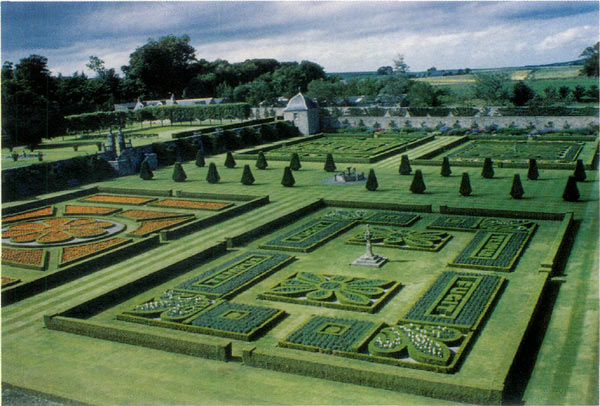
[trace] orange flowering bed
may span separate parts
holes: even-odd
[[[145,210],[126,210],[119,214],[119,216],[138,221],[149,220],[153,220],[170,218],[181,217],[188,217],[191,215],[187,214],[168,212],[164,212]]]
[[[2,238],[10,238],[10,242],[17,243],[35,242],[48,244],[55,243],[66,242],[74,238],[88,238],[97,237],[107,233],[106,229],[112,227],[114,224],[108,221],[101,221],[94,219],[76,219],[64,217],[59,217],[36,222],[31,222],[15,225],[2,232]]]
[[[59,265],[63,266],[69,263],[89,257],[127,243],[131,241],[131,239],[123,238],[112,238],[104,241],[62,248],[60,258]]]
[[[45,217],[50,217],[55,215],[55,209],[51,206],[46,207],[29,211],[15,215],[9,216],[2,218],[2,223],[10,223],[19,221],[27,219],[33,219]]]
[[[27,268],[42,269],[44,268],[46,255],[44,249],[22,249],[2,248],[2,263],[10,265],[18,266]]]
[[[158,201],[151,204],[153,206],[169,207],[191,209],[212,210],[217,211],[233,205],[233,203],[228,203],[205,201],[182,200],[170,199],[165,199]]]
[[[143,237],[152,233],[169,228],[175,225],[179,225],[192,219],[194,217],[183,217],[181,218],[172,219],[164,220],[153,220],[143,221],[139,227],[134,231],[128,234],[130,235],[139,237]]]
[[[64,215],[109,215],[117,212],[122,209],[117,208],[107,207],[93,206],[71,205],[65,205]]]
[[[139,197],[133,196],[111,195],[94,195],[82,199],[82,201],[123,204],[141,205],[157,200],[157,198]]]
[[[5,277],[1,277],[1,287],[4,288],[18,283],[22,280],[13,278]]]

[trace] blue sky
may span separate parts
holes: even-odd
[[[396,55],[402,54],[411,71],[421,71],[433,66],[439,68],[479,68],[551,63],[576,59],[585,47],[593,45],[598,39],[598,1],[426,2],[347,1],[225,2],[198,1],[116,2],[9,2],[0,3],[2,60],[15,62],[34,53],[48,57],[50,70],[55,74],[71,75],[75,70],[92,74],[85,67],[90,55],[96,55],[119,72],[121,66],[128,63],[130,53],[151,38],[157,39],[165,35],[189,35],[198,59],[214,60],[220,58],[233,63],[250,58],[274,58],[281,61],[310,60],[320,64],[329,72],[375,70],[382,65],[392,65]]]

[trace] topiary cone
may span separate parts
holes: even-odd
[[[536,159],[529,159],[529,163],[527,177],[530,180],[537,180],[539,177],[539,173]]]
[[[578,200],[580,196],[580,194],[577,187],[577,182],[574,176],[569,176],[562,196],[565,201],[574,202]]]
[[[469,175],[469,174],[465,172],[462,174],[461,185],[460,183],[459,193],[463,196],[469,196],[472,192]]]
[[[524,192],[520,178],[519,174],[515,174],[513,178],[513,181],[510,193],[511,197],[515,199],[521,199],[524,193]]]
[[[256,163],[255,165],[259,170],[263,170],[267,168],[268,164],[264,154],[262,151],[259,151]]]
[[[217,168],[214,162],[210,162],[208,170],[207,177],[206,179],[208,183],[215,184],[219,182],[220,181],[220,177],[218,173]]]
[[[494,174],[493,165],[491,158],[485,158],[482,171],[482,177],[487,178],[493,178]]]
[[[140,171],[140,178],[144,180],[151,180],[153,177],[153,173],[151,170],[147,160],[143,160],[141,164]]]
[[[573,175],[575,179],[577,182],[581,182],[585,181],[586,177],[585,168],[582,160],[578,159],[576,163],[576,166]]]
[[[291,170],[297,171],[298,170],[301,168],[301,165],[299,157],[297,153],[293,153],[291,157],[290,164],[289,166]]]
[[[205,165],[205,160],[203,152],[200,150],[198,150],[196,156],[195,165],[198,167],[204,167]]]
[[[375,173],[374,169],[370,169],[366,184],[366,189],[370,191],[376,191],[378,187],[378,182]]]
[[[448,157],[444,157],[442,162],[441,171],[441,176],[444,177],[448,177],[450,176],[452,172],[451,171],[450,165]]]
[[[234,168],[236,165],[236,163],[232,154],[230,151],[228,151],[226,156],[226,160],[225,161],[224,166],[228,168]]]
[[[426,189],[426,188],[421,170],[416,170],[410,188],[411,192],[417,194],[423,194]]]
[[[331,153],[328,153],[326,157],[325,165],[324,166],[324,170],[328,172],[332,172],[336,171],[336,168],[333,157]]]
[[[292,173],[290,167],[285,166],[284,171],[281,183],[284,187],[291,187],[295,184],[295,180]]]
[[[409,160],[407,155],[402,155],[401,157],[401,161],[399,169],[399,173],[402,175],[410,175],[412,171]]]
[[[176,182],[182,182],[186,180],[187,176],[182,166],[181,167],[181,162],[175,162],[173,170],[172,179]]]
[[[244,167],[242,176],[241,181],[242,184],[247,185],[251,185],[253,184],[255,180],[248,164],[247,163]]]

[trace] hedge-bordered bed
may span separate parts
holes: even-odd
[[[261,244],[260,248],[300,252],[308,252],[323,244],[353,226],[357,222],[352,220],[338,220],[323,218],[315,219],[297,228],[263,244]]]

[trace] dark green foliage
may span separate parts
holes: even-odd
[[[577,182],[574,176],[569,176],[567,183],[566,183],[564,191],[562,196],[565,201],[574,202],[578,200],[580,196],[580,194],[577,187]]]
[[[220,181],[220,177],[217,170],[216,166],[214,162],[209,163],[209,167],[206,179],[208,183],[215,184],[219,182]]]
[[[172,178],[175,182],[182,182],[186,180],[187,176],[180,162],[176,162],[174,165],[173,171]]]
[[[422,172],[420,169],[415,172],[410,188],[411,192],[415,194],[422,194],[426,190],[426,186],[423,177]]]
[[[578,159],[576,163],[576,166],[574,171],[573,176],[577,182],[581,182],[585,181],[586,177],[586,175],[584,165],[582,160]]]
[[[464,172],[462,175],[462,177],[459,192],[462,196],[469,196],[472,192],[469,175],[468,173]]]
[[[537,180],[539,177],[539,173],[536,159],[529,159],[529,163],[527,177],[530,180]]]
[[[336,171],[336,168],[333,157],[331,153],[328,153],[326,157],[325,165],[324,166],[324,170],[328,172],[332,172]]]
[[[487,178],[489,179],[494,177],[493,163],[492,162],[491,158],[485,158],[484,161],[482,172],[482,177]]]
[[[153,174],[151,170],[147,161],[148,160],[144,160],[141,164],[140,171],[140,178],[144,180],[149,180],[153,178]]]
[[[253,184],[255,180],[248,164],[247,163],[244,167],[242,176],[241,181],[242,184],[247,185],[251,185]]]
[[[281,184],[286,187],[291,187],[295,184],[295,180],[290,168],[285,166]]]
[[[279,236],[261,245],[261,248],[281,250],[286,250],[300,252],[307,252],[326,242],[351,226],[355,224],[354,220],[343,220],[315,219],[296,228],[289,232]],[[301,235],[302,239],[298,242],[294,240],[293,236]]]
[[[376,191],[379,185],[376,177],[374,169],[370,169],[366,184],[366,189],[370,191]]]
[[[225,331],[245,334],[249,334],[258,329],[270,319],[274,317],[279,311],[275,309],[227,302],[222,303],[203,312],[190,322],[192,325],[211,329],[219,331]]]
[[[442,162],[441,171],[441,176],[445,177],[449,177],[450,176],[452,172],[451,171],[450,165],[448,157],[444,157]]]
[[[513,181],[510,193],[511,197],[515,199],[521,199],[524,193],[524,192],[520,178],[519,174],[515,174],[513,178]]]
[[[399,169],[399,173],[402,175],[410,175],[412,171],[409,160],[407,155],[402,155]]]
[[[204,167],[205,165],[205,158],[203,152],[200,150],[198,150],[196,156],[195,165],[198,167]]]
[[[528,86],[522,81],[518,81],[513,87],[512,93],[513,93],[512,97],[510,98],[511,102],[517,106],[522,106],[535,97],[535,92]]]
[[[232,154],[230,151],[228,151],[226,157],[225,164],[224,162],[225,167],[230,168],[230,169],[235,167],[236,165],[236,163]]]
[[[290,164],[289,166],[291,170],[297,171],[297,170],[301,169],[301,165],[299,157],[297,153],[293,153],[291,157]]]
[[[268,164],[264,154],[262,151],[259,151],[256,163],[255,165],[259,170],[263,170],[267,168]]]

